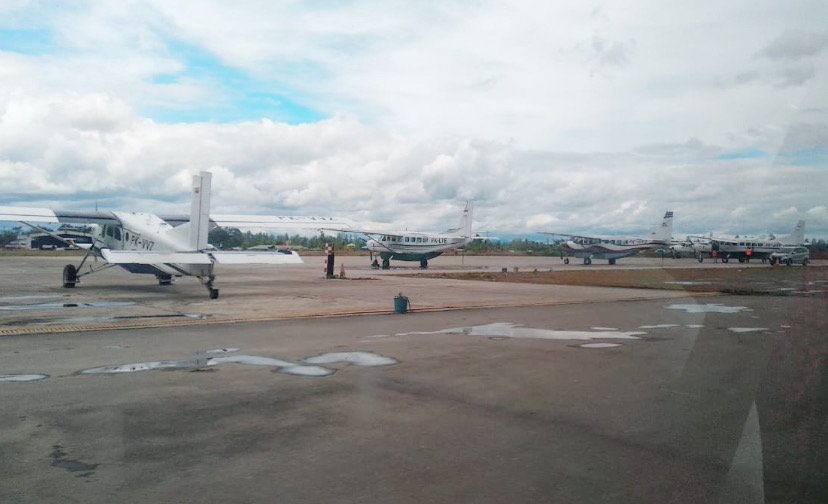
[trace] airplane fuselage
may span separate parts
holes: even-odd
[[[439,256],[445,251],[460,247],[470,242],[470,238],[457,235],[416,233],[398,233],[396,234],[371,234],[367,246],[369,251],[380,256],[384,260],[420,261],[430,259]]]
[[[647,240],[636,238],[627,238],[597,239],[578,239],[566,241],[561,244],[561,248],[567,255],[580,258],[612,260],[631,256],[637,254],[641,251],[650,249],[656,246],[662,245],[666,242],[660,241]]]
[[[180,253],[188,250],[187,234],[177,231],[173,226],[154,214],[138,212],[112,212],[121,224],[113,224],[93,225],[93,245],[99,252],[104,249],[111,251],[160,252]],[[154,264],[134,263],[117,263],[117,265],[132,273],[152,274],[160,277],[190,275],[210,275],[212,271],[212,264],[159,263]]]

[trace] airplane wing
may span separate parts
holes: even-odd
[[[297,229],[316,229],[329,228],[334,226],[343,228],[343,231],[352,231],[350,224],[347,220],[332,217],[312,216],[279,216],[257,215],[234,215],[214,214],[210,216],[210,225],[221,227],[250,228]],[[181,215],[164,215],[158,216],[173,226],[177,226],[189,222],[189,215],[179,214]]]
[[[74,211],[54,210],[42,208],[0,206],[0,221],[36,222],[43,223],[63,223],[86,224],[119,224],[119,221],[112,212],[94,212]]]
[[[223,215],[218,214],[210,216],[211,225],[222,227],[253,228],[319,229],[323,228],[338,227],[344,232],[351,231],[351,224],[347,220],[332,217],[310,216],[278,216],[256,215]],[[56,210],[41,208],[6,206],[0,206],[0,221],[36,222],[44,223],[105,224],[117,225],[121,223],[112,212],[104,211],[78,211]],[[182,214],[178,215],[164,215],[158,216],[175,227],[189,221],[189,215]]]
[[[568,238],[579,239],[584,239],[588,240],[601,239],[595,236],[577,235],[564,233],[550,232],[539,232],[539,234],[543,234],[553,236],[559,236]]]
[[[302,258],[294,251],[264,252],[232,251],[188,252],[157,252],[102,249],[101,254],[107,262],[115,264],[201,264],[208,265],[214,261],[221,264],[303,264]]]

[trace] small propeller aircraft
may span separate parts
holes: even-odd
[[[193,177],[192,195],[190,214],[162,216],[140,212],[87,212],[0,206],[0,221],[16,221],[49,234],[65,243],[87,249],[87,253],[78,266],[70,263],[63,268],[62,287],[73,289],[81,277],[114,266],[119,266],[132,273],[155,275],[160,285],[171,285],[174,276],[196,276],[207,289],[210,299],[216,299],[220,291],[214,287],[216,264],[294,264],[303,262],[296,252],[288,250],[268,251],[220,251],[208,245],[208,233],[210,226],[260,228],[316,229],[333,225],[349,225],[345,222],[325,217],[265,216],[247,215],[209,215],[211,172],[203,172]],[[92,244],[76,244],[33,223],[67,223],[91,225],[93,232]],[[101,257],[107,264],[97,268],[86,261],[91,257]]]
[[[782,251],[787,247],[799,246],[805,243],[805,220],[799,220],[790,234],[779,236],[771,235],[765,238],[742,235],[729,236],[712,236],[708,238],[706,245],[696,246],[695,250],[698,261],[702,262],[705,255],[712,258],[714,251],[724,264],[735,258],[740,263],[749,262],[751,258],[766,261],[773,253]]]
[[[459,248],[480,237],[472,236],[472,203],[467,202],[463,211],[458,227],[441,232],[421,232],[401,231],[383,232],[363,230],[348,228],[344,229],[326,228],[332,231],[359,233],[368,236],[367,246],[372,260],[375,253],[382,259],[381,269],[390,269],[390,260],[411,261],[420,261],[420,267],[424,269],[428,267],[428,260],[438,256],[449,250]]]
[[[606,259],[610,265],[614,265],[617,259],[634,255],[643,250],[669,245],[671,241],[673,218],[673,211],[667,211],[659,228],[646,237],[596,236],[588,236],[549,232],[543,232],[542,234],[566,237],[570,240],[561,243],[561,250],[569,256],[583,258],[584,265],[590,265],[593,259]],[[565,257],[563,262],[569,265],[569,258]]]

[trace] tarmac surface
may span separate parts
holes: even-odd
[[[666,290],[507,283],[416,277],[417,268],[372,271],[357,257],[344,259],[347,280],[322,279],[322,258],[309,258],[299,268],[226,268],[219,271],[220,298],[211,302],[198,282],[184,277],[168,288],[155,285],[154,278],[112,269],[85,278],[75,290],[59,287],[64,258],[2,257],[0,266],[0,502],[721,502],[827,502],[828,490],[828,312],[822,277],[810,281],[811,294],[798,296],[736,296]],[[563,268],[558,258],[445,257],[432,261],[430,271],[519,271]],[[693,262],[638,258],[614,267],[645,271],[683,267],[771,268],[760,265],[699,265]],[[402,291],[411,300],[412,313],[393,314],[393,298]]]

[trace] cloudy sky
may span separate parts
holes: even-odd
[[[0,0],[0,205],[187,212],[190,175],[202,170],[213,171],[213,211],[219,213],[330,215],[415,229],[440,229],[454,226],[466,199],[475,199],[475,227],[504,235],[544,231],[643,233],[657,225],[666,209],[676,211],[676,234],[716,231],[749,233],[788,232],[797,219],[807,219],[807,236],[828,237],[828,3],[819,0],[549,2],[545,1],[402,1],[152,0],[74,1]]]

